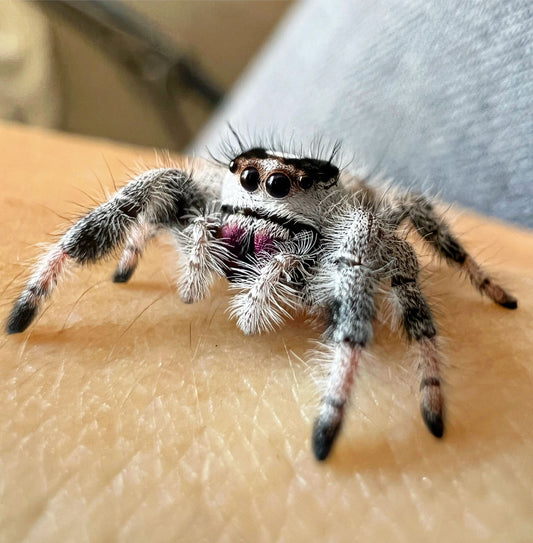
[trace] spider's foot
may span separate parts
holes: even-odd
[[[421,414],[425,424],[429,430],[435,437],[440,438],[443,436],[444,430],[444,425],[443,420],[442,413],[433,411],[427,407],[421,406]]]
[[[441,389],[441,379],[437,376],[430,376],[422,379],[420,386],[420,409],[422,417],[429,431],[436,437],[441,438],[444,432],[443,411],[444,400]]]
[[[313,451],[317,460],[322,461],[326,459],[330,452],[336,438],[341,427],[341,419],[326,419],[320,416],[314,422],[312,436],[312,443]]]
[[[127,268],[118,267],[115,271],[112,279],[114,283],[125,283],[129,281],[135,271],[135,267],[131,267]]]
[[[485,279],[480,288],[484,293],[496,303],[508,309],[516,309],[518,306],[518,302],[516,298],[511,295],[504,289],[499,285],[490,279]]]
[[[32,302],[25,297],[21,297],[16,303],[6,323],[6,332],[9,334],[13,334],[22,332],[28,328],[38,313],[38,305]]]
[[[517,309],[518,305],[518,303],[517,299],[506,292],[502,290],[505,295],[505,296],[500,299],[496,300],[495,301],[495,302],[504,307],[508,309]]]

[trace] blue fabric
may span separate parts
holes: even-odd
[[[383,169],[400,184],[430,189],[444,200],[455,201],[485,213],[533,228],[533,21],[531,0],[482,0],[469,2],[428,0],[309,0],[296,5],[197,141],[196,150],[215,147],[228,122],[242,130],[260,135],[273,130],[307,141],[315,134],[342,141],[345,152],[362,158],[370,167]]]

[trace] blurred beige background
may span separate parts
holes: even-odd
[[[33,3],[12,1],[0,3],[0,118],[61,129],[66,131],[158,147],[175,149],[190,141],[213,111],[189,92],[179,99],[181,139],[172,138],[161,119],[153,102],[142,87],[135,84],[102,50],[41,2]],[[129,0],[122,3],[153,24],[154,28],[182,51],[191,55],[195,61],[214,82],[227,91],[275,28],[292,2],[287,0],[267,1],[158,1],[142,2]]]

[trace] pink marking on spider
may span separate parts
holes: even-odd
[[[45,256],[45,257],[39,265],[30,283],[37,287],[44,295],[48,295],[56,285],[59,277],[63,270],[65,263],[69,257],[65,251],[56,245]]]
[[[272,254],[276,252],[274,244],[274,239],[268,232],[259,230],[255,233],[254,238],[254,242],[255,254],[265,253]]]
[[[121,268],[127,269],[134,268],[137,266],[139,259],[139,252],[134,247],[133,249],[128,247],[124,251],[120,263]]]
[[[238,224],[233,223],[229,223],[222,226],[220,233],[222,238],[225,240],[229,248],[234,250],[238,248],[242,243],[246,235],[246,230]]]

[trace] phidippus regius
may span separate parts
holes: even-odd
[[[405,335],[418,348],[421,416],[431,433],[440,438],[443,434],[443,398],[441,389],[440,362],[433,315],[420,287],[418,256],[399,230],[407,222],[436,253],[463,270],[480,292],[510,310],[517,307],[517,300],[494,282],[465,250],[427,198],[413,193],[377,188],[335,166],[335,151],[319,158],[243,145],[224,164],[202,163],[191,170],[168,167],[142,172],[104,203],[79,219],[41,259],[18,299],[7,322],[7,333],[19,333],[27,328],[53,290],[66,267],[72,264],[91,264],[123,250],[113,281],[128,282],[148,242],[161,231],[171,232],[180,247],[182,263],[178,292],[186,304],[205,298],[216,276],[225,276],[238,291],[231,301],[231,313],[244,333],[251,334],[272,330],[296,311],[304,310],[318,315],[324,324],[323,338],[331,353],[330,369],[312,435],[312,447],[318,460],[326,459],[340,429],[361,354],[371,340],[377,289],[387,283]]]

